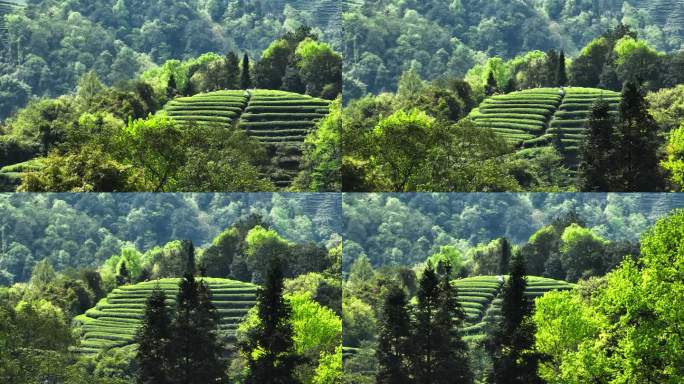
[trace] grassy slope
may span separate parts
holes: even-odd
[[[235,126],[245,130],[248,135],[267,145],[272,162],[271,167],[265,171],[278,187],[287,187],[298,172],[301,158],[301,147],[307,134],[315,127],[316,122],[327,115],[329,102],[318,98],[282,91],[260,90],[241,91],[220,91],[179,98],[169,102],[165,108],[170,116],[179,121],[195,122],[202,124],[215,124],[226,127]]]
[[[79,352],[86,353],[96,353],[112,347],[122,347],[133,343],[136,332],[140,325],[144,312],[145,302],[158,282],[167,295],[167,306],[173,309],[180,279],[173,278],[119,287],[98,303],[96,307],[75,318],[76,322],[81,324],[84,332]],[[227,279],[205,278],[204,281],[209,285],[212,295],[212,302],[218,310],[220,317],[220,328],[230,345],[235,340],[235,331],[250,308],[255,305],[257,286],[247,283]]]
[[[585,135],[587,119],[593,103],[601,97],[611,105],[614,114],[617,110],[621,94],[611,91],[591,88],[567,87],[562,90],[558,88],[542,88],[526,90],[503,95],[498,95],[488,98],[471,114],[478,126],[492,130],[501,135],[510,143],[519,148],[531,148],[556,145],[565,157],[568,165],[573,168],[577,166],[579,146]]]

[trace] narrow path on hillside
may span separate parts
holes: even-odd
[[[249,90],[245,90],[245,99],[244,103],[241,108],[241,111],[238,116],[234,119],[233,124],[233,128],[238,128],[243,115],[249,105],[252,95],[250,91]],[[245,129],[245,133],[249,134],[248,129]]]
[[[560,111],[560,107],[563,105],[566,94],[567,96],[567,92],[564,88],[560,88],[559,95],[560,93],[561,98],[558,105],[551,115],[547,123],[546,131],[545,134],[548,135],[552,135],[554,134],[549,132],[549,131],[552,127],[552,123],[555,121],[557,112]]]
[[[481,315],[477,322],[474,324],[478,324],[482,322],[483,322],[486,317],[488,312],[493,306],[494,301],[500,296],[505,279],[502,275],[500,280],[498,280],[499,285],[495,294],[491,301],[488,301],[484,307],[483,305],[483,311],[482,309]]]

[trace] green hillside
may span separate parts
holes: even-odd
[[[211,123],[227,127],[235,126],[245,130],[248,135],[267,145],[271,163],[265,171],[278,187],[288,187],[298,172],[302,153],[301,148],[306,136],[315,126],[318,121],[327,115],[329,101],[295,93],[273,90],[230,90],[199,94],[191,97],[177,98],[167,104],[165,109],[169,115],[176,120],[189,123],[193,122],[203,124]]]
[[[500,316],[502,298],[500,296],[504,281],[503,277],[495,276],[476,276],[455,281],[458,291],[458,300],[466,314],[466,323],[464,329],[465,339],[474,341],[483,338],[485,330],[487,324],[497,321]],[[528,284],[525,295],[531,299],[544,295],[547,291],[572,289],[573,284],[562,281],[536,276],[528,276]]]
[[[169,278],[126,286],[122,286],[116,289],[98,303],[96,307],[89,310],[83,315],[76,317],[75,321],[82,324],[83,334],[81,344],[78,351],[82,353],[96,353],[109,348],[126,346],[133,343],[136,332],[140,325],[143,317],[146,300],[158,283],[167,296],[167,304],[171,309],[174,305],[180,279],[174,278]],[[218,310],[220,317],[220,329],[224,332],[230,346],[235,340],[235,332],[243,318],[251,307],[255,305],[256,299],[257,285],[232,280],[215,278],[204,278],[212,293],[212,302]]]
[[[563,88],[541,88],[525,90],[502,95],[497,95],[487,98],[471,115],[479,127],[490,129],[501,135],[510,143],[519,148],[532,148],[553,145],[557,146],[565,157],[568,165],[573,168],[577,166],[579,146],[584,137],[588,115],[594,102],[601,97],[610,104],[614,114],[616,114],[620,98],[619,92],[592,88],[567,87]]]

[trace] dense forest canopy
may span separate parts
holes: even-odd
[[[413,194],[345,194],[343,200],[344,271],[348,271],[353,261],[365,254],[373,265],[396,264],[402,265],[423,262],[430,256],[439,252],[442,246],[454,246],[462,253],[502,237],[508,238],[514,244],[524,244],[537,231],[557,219],[570,215],[575,216],[597,235],[607,240],[636,242],[640,234],[671,209],[684,206],[684,198],[677,195],[637,194],[498,194],[436,194],[417,193]]]
[[[3,257],[0,261],[0,269],[11,272],[19,282],[30,277],[31,268],[38,262],[47,258],[58,271],[69,268],[98,267],[112,256],[121,254],[123,248],[130,247],[143,252],[176,240],[190,240],[199,247],[209,245],[214,238],[237,222],[253,216],[260,217],[265,226],[269,226],[288,241],[317,244],[321,246],[332,246],[340,231],[340,206],[339,195],[223,194],[72,194],[20,195],[2,194],[0,198],[0,223]]]
[[[345,71],[345,87],[353,93],[367,91],[373,93],[393,90],[401,73],[414,67],[423,78],[433,79],[446,75],[463,77],[472,66],[491,57],[509,59],[526,52],[536,50],[562,49],[571,57],[575,57],[585,45],[608,29],[622,23],[628,25],[657,50],[672,53],[680,50],[684,41],[684,31],[681,27],[684,16],[684,6],[681,2],[664,0],[640,1],[621,1],[617,0],[597,1],[544,0],[520,1],[458,0],[454,1],[433,0],[429,1],[364,1],[348,9],[343,16],[344,26],[343,53],[348,65]]]

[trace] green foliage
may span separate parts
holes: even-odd
[[[317,128],[306,137],[305,142],[303,168],[294,183],[296,189],[302,191],[318,192],[327,191],[341,191],[340,156],[340,133],[342,128],[341,97],[330,104],[329,114],[323,119],[317,123]]]
[[[378,332],[377,325],[377,321],[374,309],[367,303],[355,296],[346,295],[343,302],[343,310],[342,314],[343,326],[343,345],[350,347],[360,347],[362,341],[373,340]]]
[[[334,353],[327,353],[322,355],[317,368],[316,367],[315,375],[312,380],[312,384],[343,384],[343,363],[342,346],[337,346]]]
[[[662,89],[656,92],[650,92],[646,95],[646,99],[649,105],[648,109],[651,114],[662,131],[669,132],[677,128],[684,119],[684,85],[678,85],[673,88]]]
[[[420,168],[420,161],[425,158],[427,152],[434,142],[434,134],[433,129],[435,121],[423,112],[415,109],[405,112],[401,110],[382,120],[373,129],[372,138],[374,142],[376,155],[370,160],[376,163],[381,172],[385,174],[388,179],[390,190],[397,192],[405,192]]]
[[[551,356],[550,360],[542,366],[540,372],[553,382],[581,382],[589,380],[599,380],[607,383],[655,381],[669,383],[680,381],[684,375],[681,368],[683,356],[680,338],[675,330],[681,317],[681,308],[674,303],[681,299],[682,249],[681,244],[684,213],[675,210],[670,216],[661,220],[642,237],[641,248],[642,257],[638,263],[630,260],[626,261],[616,270],[607,275],[603,284],[589,286],[579,293],[561,294],[539,300],[535,322],[538,327],[538,348]]]
[[[678,128],[670,132],[670,134],[667,146],[667,160],[662,162],[663,167],[671,173],[671,180],[681,188],[684,188],[684,124]]]
[[[434,254],[427,259],[427,263],[437,267],[439,270],[440,264],[445,265],[449,265],[451,269],[452,273],[451,278],[455,278],[459,272],[463,265],[464,260],[464,256],[458,248],[454,246],[445,245],[440,247],[439,252]]]
[[[582,364],[582,357],[572,351],[591,349],[600,328],[605,327],[607,323],[607,319],[595,309],[586,305],[577,292],[567,291],[549,292],[535,301],[534,321],[538,328],[535,335],[535,349],[551,358],[547,361],[540,363],[539,372],[540,377],[550,383],[561,383],[575,379],[577,374],[573,367]]]

